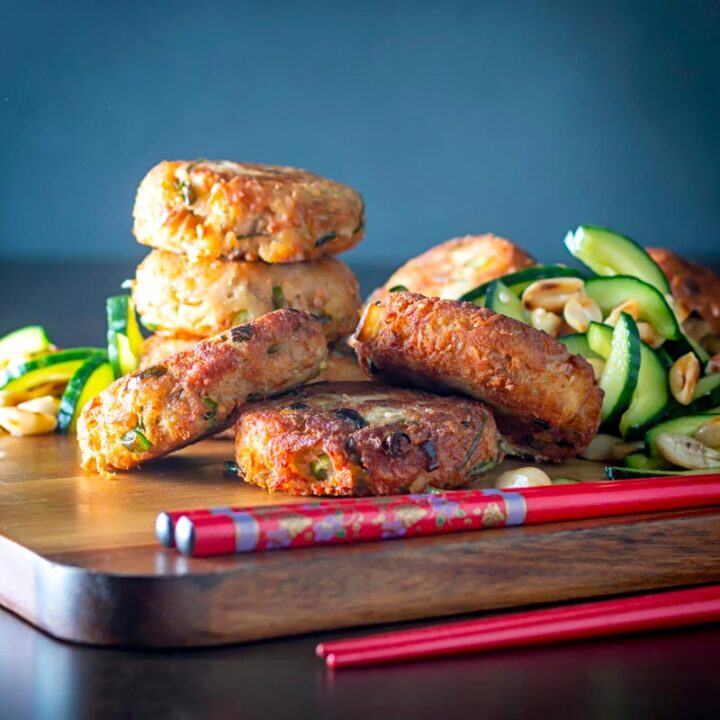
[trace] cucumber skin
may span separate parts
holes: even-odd
[[[585,279],[588,277],[586,273],[580,270],[562,265],[542,265],[524,269],[498,278],[500,280],[512,290],[515,284],[530,283],[542,279],[549,279],[557,277],[577,277]],[[469,301],[473,302],[484,297],[487,293],[490,286],[496,280],[492,280],[484,283],[466,292],[457,299],[460,301]]]
[[[491,282],[487,292],[485,306],[494,312],[527,324],[529,320],[529,318],[520,300],[500,279]],[[501,292],[509,293],[511,303],[503,302],[500,297]]]
[[[7,334],[0,339],[0,358],[12,358],[14,354],[27,353],[27,354],[41,352],[52,346],[45,328],[39,325],[30,325],[18,329]],[[16,348],[19,340],[22,347]],[[9,352],[8,348],[13,348]]]
[[[641,245],[627,236],[605,227],[587,224],[579,225],[574,232],[569,232],[566,236],[564,242],[569,252],[593,272],[604,277],[615,277],[626,273],[613,272],[607,274],[599,272],[587,262],[593,258],[588,256],[581,248],[583,234],[592,242],[592,235],[607,234],[612,237],[604,238],[604,244],[610,241],[620,246],[615,248],[615,252],[622,253],[624,244],[627,251],[636,256],[636,260],[642,267],[636,269],[637,277],[646,283],[654,287],[662,294],[670,294],[671,290],[667,279],[662,270]],[[594,238],[599,243],[600,238]]]
[[[602,422],[605,429],[614,429],[623,413],[628,409],[639,377],[640,361],[640,340],[636,324],[630,316],[622,312],[613,332],[612,347],[600,383],[601,388],[605,391],[606,397],[608,396],[608,389],[602,385],[604,377],[612,358],[612,354],[615,349],[615,334],[624,331],[627,335],[627,346],[624,351],[629,354],[625,369],[625,375],[622,386],[618,392],[614,405],[607,410]]]
[[[696,432],[697,428],[705,422],[718,416],[720,413],[703,413],[695,415],[687,415],[667,420],[655,426],[648,431],[645,436],[646,450],[646,454],[650,457],[658,457],[659,453],[657,449],[656,439],[662,432],[676,433],[684,435],[691,436]]]
[[[78,369],[69,381],[61,398],[57,421],[56,433],[61,434],[67,434],[69,430],[76,411],[77,403],[81,395],[86,383],[95,370],[103,364],[108,362],[107,355],[98,355],[90,358],[82,365]]]
[[[628,480],[640,478],[666,477],[675,476],[707,475],[712,472],[708,470],[694,470],[690,471],[686,470],[641,470],[624,467],[612,466],[605,466],[605,477],[609,480]]]
[[[7,369],[0,374],[0,390],[4,389],[10,382],[24,376],[30,372],[68,361],[87,359],[94,355],[101,355],[106,356],[106,351],[99,348],[84,347],[80,348],[73,348],[50,353],[41,357]]]
[[[600,277],[592,278],[586,281],[585,290],[586,294],[596,301],[604,313],[610,312],[616,306],[629,299],[637,299],[636,294],[644,294],[646,299],[657,304],[665,318],[665,332],[662,331],[657,322],[653,322],[653,318],[646,314],[642,315],[640,319],[650,322],[666,339],[676,341],[684,338],[674,313],[661,293],[655,287],[640,279],[630,276],[617,275],[612,277]],[[610,290],[613,286],[621,288],[622,284],[628,284],[630,292],[622,293],[610,303],[603,302],[601,295],[604,288]],[[645,305],[647,309],[649,303]],[[641,312],[643,308],[641,304]]]

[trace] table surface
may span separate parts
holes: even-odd
[[[38,718],[113,717],[218,718],[242,714],[247,717],[398,718],[508,717],[659,718],[720,718],[720,691],[716,677],[720,663],[720,625],[686,630],[381,668],[331,673],[313,657],[316,642],[349,633],[330,633],[198,651],[143,652],[69,645],[46,636],[12,615],[0,609],[0,718]],[[104,336],[104,301],[132,271],[132,263],[59,265],[2,262],[0,269],[0,333],[25,323],[42,322],[62,345],[97,342]],[[383,277],[382,269],[365,268],[360,274],[365,292]]]

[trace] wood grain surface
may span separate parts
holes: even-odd
[[[494,608],[621,593],[720,580],[720,508],[496,530],[347,546],[203,559],[185,558],[156,544],[153,534],[154,519],[160,510],[235,504],[255,505],[303,500],[283,495],[270,496],[224,473],[223,462],[232,458],[232,442],[211,439],[139,471],[108,478],[85,474],[80,470],[74,440],[52,436],[19,439],[0,437],[0,603],[54,636],[77,642],[132,646],[179,647],[229,643],[368,624],[456,614]],[[601,480],[601,465],[575,461],[548,468],[551,475]],[[481,484],[491,486],[497,473],[517,463],[507,461]]]

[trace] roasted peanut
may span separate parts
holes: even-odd
[[[644,322],[638,322],[637,326],[640,338],[644,342],[652,348],[657,349],[664,343],[665,339],[650,323]]]
[[[503,472],[496,480],[495,487],[499,489],[542,486],[552,484],[550,477],[543,471],[535,467],[529,466]]]
[[[719,417],[709,420],[699,427],[695,434],[695,438],[701,442],[706,446],[715,449],[720,448],[720,417]]]
[[[57,425],[57,419],[52,415],[45,413],[39,413],[31,412],[14,407],[2,407],[0,410],[0,426],[14,436],[21,436],[41,434],[52,432]]]
[[[531,310],[537,308],[560,314],[570,297],[584,288],[584,281],[579,278],[558,278],[540,280],[536,281],[526,288],[522,295],[522,301],[526,308]]]
[[[57,398],[50,395],[46,395],[19,403],[17,406],[20,409],[37,413],[46,413],[57,417],[60,405],[60,400]]]
[[[720,467],[720,452],[706,446],[698,439],[679,434],[669,433],[663,433],[658,436],[656,441],[659,452],[668,461],[680,467],[687,469],[700,469]]]
[[[690,351],[676,360],[669,372],[669,384],[671,392],[676,401],[683,405],[688,405],[692,400],[700,375],[700,364],[695,354]]]
[[[555,337],[558,333],[563,323],[561,317],[553,312],[548,311],[542,308],[535,308],[530,313],[530,325],[537,330],[541,330]]]
[[[637,320],[639,315],[639,304],[636,300],[630,299],[620,304],[613,309],[605,320],[605,324],[612,326],[615,326],[622,312],[629,314],[634,320]]]
[[[582,333],[586,332],[591,321],[598,322],[602,322],[602,313],[598,305],[593,299],[581,292],[577,292],[569,298],[563,310],[563,317],[568,325],[578,332]]]

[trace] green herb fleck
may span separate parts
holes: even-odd
[[[337,232],[332,231],[317,239],[315,243],[315,247],[319,247],[331,241],[337,237]]]
[[[237,462],[233,461],[227,461],[224,463],[225,467],[225,474],[238,475],[239,473],[239,466]]]
[[[331,315],[327,313],[323,313],[319,314],[313,314],[313,316],[317,318],[323,325],[330,323],[333,319],[332,315]]]
[[[247,309],[243,309],[236,313],[233,319],[233,324],[238,324],[247,323],[250,319],[250,314]]]
[[[462,470],[468,465],[472,458],[483,436],[484,430],[485,420],[483,419],[478,430],[469,447],[462,463],[455,468],[458,470]]]
[[[285,299],[282,288],[281,286],[272,286],[272,305],[274,310],[282,309],[285,305]]]
[[[161,377],[165,375],[168,371],[166,367],[162,365],[154,365],[146,368],[138,372],[136,378],[139,380],[144,380],[153,377]]]
[[[389,289],[389,293],[402,292],[407,292],[408,290],[407,286],[401,285],[397,285],[395,286],[394,286]]]
[[[230,336],[233,342],[247,342],[253,337],[254,331],[253,326],[249,324],[244,324],[231,328],[230,332]]]
[[[146,452],[152,447],[152,443],[147,439],[141,430],[140,426],[136,426],[136,428],[127,432],[120,437],[120,442],[125,448],[131,452],[136,453]]]
[[[272,344],[274,345],[270,345],[267,349],[267,354],[270,355],[274,354],[278,352],[280,348],[280,344]]]
[[[210,421],[213,423],[216,421],[217,411],[217,402],[208,397],[203,397],[202,401],[205,406],[207,410],[203,416],[203,420]]]
[[[329,472],[332,468],[332,464],[330,458],[327,454],[323,453],[316,458],[315,460],[310,462],[309,466],[311,475],[318,480],[325,480],[327,477]]]
[[[474,478],[487,472],[497,464],[495,460],[488,460],[483,462],[479,463],[472,467],[470,471],[470,476]]]

